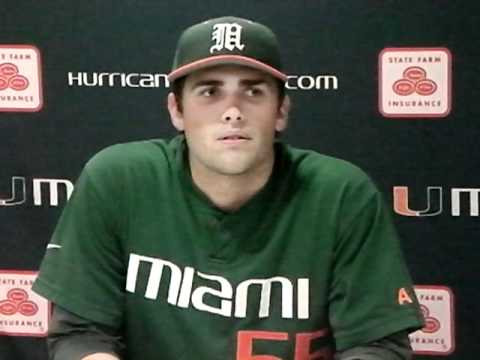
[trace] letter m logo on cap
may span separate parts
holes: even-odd
[[[241,43],[241,38],[242,26],[236,23],[222,23],[213,25],[212,40],[216,43],[210,47],[210,53],[211,53],[225,49],[232,51],[236,48],[241,51],[245,45]]]

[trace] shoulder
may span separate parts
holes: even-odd
[[[176,137],[170,140],[155,139],[116,144],[108,147],[100,151],[96,154],[87,162],[77,183],[79,185],[83,183],[89,188],[94,187],[99,192],[103,191],[108,192],[114,191],[119,195],[131,188],[142,188],[142,187],[166,184],[173,175],[179,155],[182,151],[183,147],[183,137]]]
[[[343,189],[359,187],[375,188],[371,179],[364,170],[349,161],[319,153],[313,150],[296,148],[289,145],[283,145],[284,151],[288,160],[296,174],[297,179],[301,180],[302,183],[311,185],[316,187],[320,186],[328,188]]]
[[[116,174],[125,172],[140,171],[150,167],[165,167],[174,160],[181,146],[181,140],[178,136],[171,140],[157,139],[152,139],[118,144],[112,145],[100,151],[91,158],[87,163],[85,167],[86,171],[95,174],[99,173],[110,174]]]

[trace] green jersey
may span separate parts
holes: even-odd
[[[179,136],[170,141],[154,140],[115,145],[100,152],[87,163],[64,210],[47,251],[34,290],[65,309],[92,321],[121,329],[127,349],[126,359],[145,360],[172,359],[291,360],[328,359],[333,352],[372,341],[404,329],[418,329],[423,323],[394,227],[377,189],[363,172],[349,163],[310,151],[297,149],[279,142],[275,144],[275,165],[267,184],[239,210],[231,212],[220,211],[194,184],[190,174],[184,136]]]

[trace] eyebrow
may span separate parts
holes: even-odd
[[[267,84],[267,82],[265,78],[258,78],[254,79],[244,79],[239,82],[243,85],[250,86],[252,86],[262,84]]]
[[[198,87],[205,86],[221,86],[224,82],[220,80],[210,79],[205,79],[203,80],[199,80],[191,85],[191,88],[194,89]],[[265,78],[254,78],[252,79],[244,79],[240,80],[240,84],[243,86],[253,86],[261,84],[268,84]]]
[[[217,86],[222,84],[222,81],[218,80],[206,79],[205,80],[201,80],[194,82],[191,86],[192,89],[194,89],[201,86]]]

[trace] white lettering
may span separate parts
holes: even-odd
[[[108,81],[110,77],[110,74],[108,73],[100,73],[98,76],[98,84],[99,86],[103,86],[104,84],[104,79],[106,79]]]
[[[140,75],[136,73],[131,73],[127,75],[126,76],[126,82],[127,86],[132,87],[138,87],[140,86],[136,84],[131,81],[131,78],[136,78]]]
[[[216,42],[210,49],[210,53],[213,53],[215,51],[220,51],[224,49],[231,51],[235,49],[243,50],[245,45],[240,43],[241,37],[242,26],[236,23],[223,23],[213,25],[212,40]]]
[[[155,82],[155,87],[160,87],[161,80],[163,81],[164,87],[168,88],[170,87],[170,83],[169,83],[167,74],[154,74],[154,80],[155,78],[154,84]]]
[[[299,319],[309,319],[309,278],[301,278],[297,280],[297,309],[298,315],[297,313]]]
[[[140,87],[151,87],[151,88],[155,87],[155,79],[153,75],[151,74],[140,74],[139,88]]]
[[[292,90],[308,90],[315,89],[319,90],[324,89],[326,90],[331,89],[338,89],[338,77],[331,75],[319,75],[314,77],[307,75],[289,75],[287,77],[286,88]]]
[[[221,300],[220,304],[220,308],[218,308],[208,305],[203,302],[203,298],[205,294],[210,294],[214,296],[220,297],[222,299],[232,299],[233,294],[233,290],[231,284],[224,278],[220,276],[210,275],[205,274],[197,271],[197,275],[202,278],[208,280],[217,281],[220,285],[220,290],[216,290],[205,286],[201,286],[195,289],[192,295],[192,303],[193,307],[201,311],[205,311],[221,315],[226,317],[231,316],[232,308],[232,304],[231,300]]]
[[[105,86],[112,87],[117,86],[139,88],[156,88],[163,87],[168,88],[170,84],[167,78],[168,74],[161,74],[157,73],[153,74],[143,73],[108,73],[106,72],[102,73],[92,72],[94,73],[80,72],[76,73],[68,72],[68,86],[87,86],[92,87],[96,86],[101,87]]]
[[[177,305],[180,307],[184,308],[188,308],[192,291],[193,283],[193,279],[195,271],[192,267],[186,267],[185,266],[183,279],[180,292],[179,299]]]
[[[127,271],[126,290],[133,293],[135,292],[137,278],[140,264],[142,261],[151,264],[151,266],[144,298],[155,300],[157,298],[158,294],[164,266],[167,266],[170,270],[171,274],[168,292],[167,302],[173,305],[176,304],[179,291],[182,274],[180,268],[176,265],[170,262],[161,259],[133,254],[130,254],[128,267]]]
[[[247,302],[248,294],[248,289],[250,285],[261,285],[261,294],[259,312],[259,318],[269,317],[271,297],[271,288],[273,282],[279,282],[282,287],[282,318],[293,318],[293,304],[292,306],[293,298],[293,291],[292,284],[289,279],[282,277],[275,277],[268,279],[252,279],[243,281],[238,285],[235,300],[235,317],[246,317]]]
[[[321,89],[330,89],[330,88],[334,89],[338,89],[338,78],[335,76],[320,76],[316,78],[316,88]]]
[[[113,87],[115,83],[115,77],[121,77],[121,74],[119,73],[110,73],[108,77],[108,83],[109,87]]]
[[[157,300],[163,273],[163,269],[166,265],[170,271],[170,281],[168,285],[167,303],[186,309],[191,305],[197,310],[216,314],[227,317],[232,317],[232,300],[234,299],[235,310],[233,316],[243,318],[247,317],[247,309],[250,285],[260,285],[258,318],[264,318],[270,316],[270,310],[271,302],[278,299],[271,296],[272,285],[277,282],[281,287],[281,317],[288,319],[293,318],[293,283],[287,278],[278,276],[266,279],[250,279],[240,282],[235,290],[236,294],[234,295],[233,286],[227,279],[221,276],[202,273],[191,267],[185,267],[182,276],[182,271],[178,266],[171,262],[157,258],[130,253],[126,282],[126,291],[136,293],[138,275],[141,262],[151,264],[144,296],[148,299]],[[299,319],[309,319],[309,278],[298,278],[297,283],[297,313]],[[212,281],[219,285],[213,287],[204,285],[194,288],[194,279],[196,275],[200,279]],[[205,302],[209,300],[214,302],[217,297],[219,305],[214,306]],[[256,296],[259,292],[255,292],[249,296]]]
[[[83,74],[82,72],[83,78],[83,84],[86,86],[97,86],[97,85],[101,86],[98,82],[98,75],[95,71],[95,73],[92,73],[92,80],[89,84],[88,79],[88,73],[84,72]]]
[[[33,189],[34,205],[38,206],[42,205],[42,184],[48,184],[49,188],[50,196],[50,206],[58,206],[58,190],[60,185],[65,185],[66,188],[67,200],[69,199],[74,189],[74,185],[69,180],[63,179],[52,179],[40,178],[38,179],[33,179]]]
[[[75,83],[76,82],[78,86],[82,86],[83,85],[82,80],[82,73],[78,72],[76,76],[74,76],[72,72],[68,72],[68,84],[69,86],[73,86]]]
[[[480,189],[470,188],[453,188],[451,193],[452,211],[452,216],[460,216],[461,209],[460,202],[460,194],[465,193],[469,194],[470,202],[470,216],[479,216],[479,201]]]

